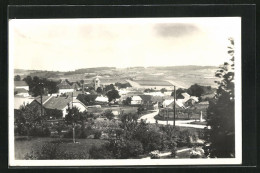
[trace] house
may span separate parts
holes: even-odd
[[[97,99],[96,97],[95,102],[97,102],[108,103],[108,98],[104,96],[100,95],[102,96],[97,96]]]
[[[83,88],[77,83],[79,82],[72,82],[72,85],[71,85],[74,90],[77,91],[81,90]]]
[[[139,96],[132,96],[131,99],[131,105],[138,105],[142,104],[142,98]]]
[[[29,85],[24,81],[14,81],[14,89],[24,89],[28,91],[29,91]]]
[[[78,91],[74,90],[73,92],[69,92],[65,94],[73,97],[73,99],[75,99],[79,96],[78,95],[82,94],[82,91]]]
[[[23,88],[15,88],[14,91],[14,95],[18,96],[29,97],[30,96],[28,90],[27,90]]]
[[[153,102],[152,97],[154,97],[150,95],[146,95],[142,94],[144,95],[139,95],[140,98],[141,96],[142,101],[142,105],[146,106],[147,109],[154,109],[153,104]]]
[[[29,104],[34,100],[34,98],[24,97],[15,95],[14,98],[14,109],[19,110],[21,106]]]
[[[147,105],[148,105],[152,104],[153,100],[152,102],[152,96],[150,95],[146,95],[142,94],[144,95],[139,95],[137,96],[141,97],[142,101],[142,104]]]
[[[163,108],[173,108],[174,104],[174,99],[169,99],[171,100],[164,100],[162,106],[163,104]],[[183,103],[179,100],[176,100],[175,103],[176,103],[176,107],[174,108],[179,109],[185,109],[186,108]]]
[[[143,93],[146,95],[157,96],[161,96],[161,97],[165,96],[165,94],[161,92],[150,92],[148,93]]]
[[[58,83],[59,93],[60,94],[65,94],[63,93],[73,92],[74,90],[73,86],[72,86],[67,82],[69,81],[64,80],[63,79],[59,85]]]
[[[187,93],[181,93],[176,97],[177,99],[178,100],[182,100],[180,101],[184,103],[190,99],[190,95]]]
[[[51,115],[49,114],[55,112],[59,112],[59,115],[61,115],[63,119],[66,116],[68,107],[77,107],[81,113],[82,112],[87,111],[87,107],[80,101],[77,99],[73,99],[73,97],[68,95],[66,96],[43,96],[42,99],[42,105],[44,110],[47,115],[47,116],[51,117],[55,115]],[[39,105],[41,106],[41,99],[42,98],[38,97],[29,105],[36,106],[37,106],[38,103],[38,108],[40,108]]]
[[[191,95],[190,99],[185,102],[185,105],[188,106],[192,106],[196,103],[200,101],[199,100],[198,97],[192,96]]]

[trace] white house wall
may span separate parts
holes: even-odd
[[[29,91],[29,86],[17,86],[14,88],[18,89],[22,89],[22,88],[28,91]]]
[[[75,90],[73,89],[59,89],[59,94],[68,93],[69,92],[73,92]]]

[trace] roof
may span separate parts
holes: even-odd
[[[77,82],[73,82],[72,84],[72,88],[80,88],[80,86]]]
[[[190,98],[190,95],[187,93],[181,93],[181,95],[185,98]]]
[[[103,96],[98,96],[95,100],[95,101],[100,102],[108,102],[108,98]]]
[[[148,93],[143,93],[146,95],[159,96],[164,96],[166,95],[160,92],[150,92]]]
[[[190,99],[195,100],[193,101],[199,102],[199,101],[198,97],[194,96],[191,96]]]
[[[44,103],[49,99],[54,96],[42,96],[42,103]],[[40,103],[41,103],[41,96],[38,96],[34,99],[37,101]]]
[[[61,89],[73,89],[73,88],[66,80],[62,80],[60,84],[58,84],[58,88]]]
[[[54,96],[52,97],[47,101],[43,104],[44,107],[48,109],[56,109],[61,110],[65,108],[68,104],[69,103],[72,101],[72,97],[70,96],[63,97],[63,96]]]
[[[19,97],[15,96],[14,99],[14,109],[20,109],[20,106],[24,105],[29,104],[35,99],[33,98],[23,97]]]
[[[174,99],[170,99],[172,100],[165,100],[163,103],[163,107],[165,107],[172,108],[174,104]],[[185,108],[182,102],[177,100],[175,101],[176,103],[176,108]]]
[[[132,96],[132,101],[141,101],[143,99],[139,96]]]
[[[182,100],[180,101],[184,103],[190,99],[190,95],[187,93],[182,93],[177,96],[177,100]]]
[[[28,84],[24,81],[14,81],[14,85],[15,87],[20,86],[28,86]]]
[[[202,101],[204,102],[200,102],[199,104],[204,105],[208,105],[209,103],[209,101]]]
[[[139,95],[143,101],[152,101],[152,96],[150,95]]]
[[[87,108],[87,106],[79,100],[77,99],[73,99],[73,103],[78,103],[82,104],[85,108],[86,110]]]
[[[14,91],[18,93],[16,94],[23,93],[28,93],[28,91],[26,89],[22,88],[15,88]]]

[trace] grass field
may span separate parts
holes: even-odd
[[[15,159],[19,160],[23,160],[27,153],[29,153],[32,151],[36,152],[34,151],[41,149],[42,146],[47,142],[51,142],[60,140],[61,139],[51,138],[32,138],[28,140],[27,139],[26,137],[23,138],[16,138],[15,141]],[[63,139],[63,142],[60,147],[62,151],[67,151],[75,153],[80,153],[84,151],[88,151],[92,146],[100,146],[106,143],[107,142],[106,140],[96,139],[75,139],[80,143],[74,143],[73,144],[72,139]]]
[[[160,80],[137,80],[133,81],[136,82],[141,85],[144,86],[172,86],[172,84],[166,81]]]

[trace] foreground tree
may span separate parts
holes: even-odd
[[[70,108],[69,104],[68,106],[68,110],[67,108],[68,113],[65,117],[65,121],[67,124],[72,126],[73,134],[73,143],[76,143],[75,134],[75,130],[76,124],[80,121],[82,122],[83,121],[83,117],[81,112],[80,112],[78,108],[74,107]]]
[[[19,126],[24,126],[26,129],[27,133],[27,137],[28,139],[30,135],[30,131],[33,127],[34,128],[39,125],[42,125],[42,123],[44,119],[45,116],[41,116],[41,113],[37,107],[34,108],[29,106],[30,105],[23,105],[20,107],[20,111],[19,118],[18,116],[15,123]]]
[[[219,86],[216,94],[215,99],[211,100],[207,113],[207,119],[208,125],[212,128],[208,132],[206,139],[206,145],[205,150],[207,155],[210,157],[226,158],[235,157],[235,141],[234,120],[235,116],[234,111],[234,102],[235,98],[234,87],[234,40],[231,38],[229,39],[231,44],[228,48],[229,48],[228,53],[231,57],[230,62],[225,62],[216,73],[216,78],[217,76],[220,80],[216,82]]]

